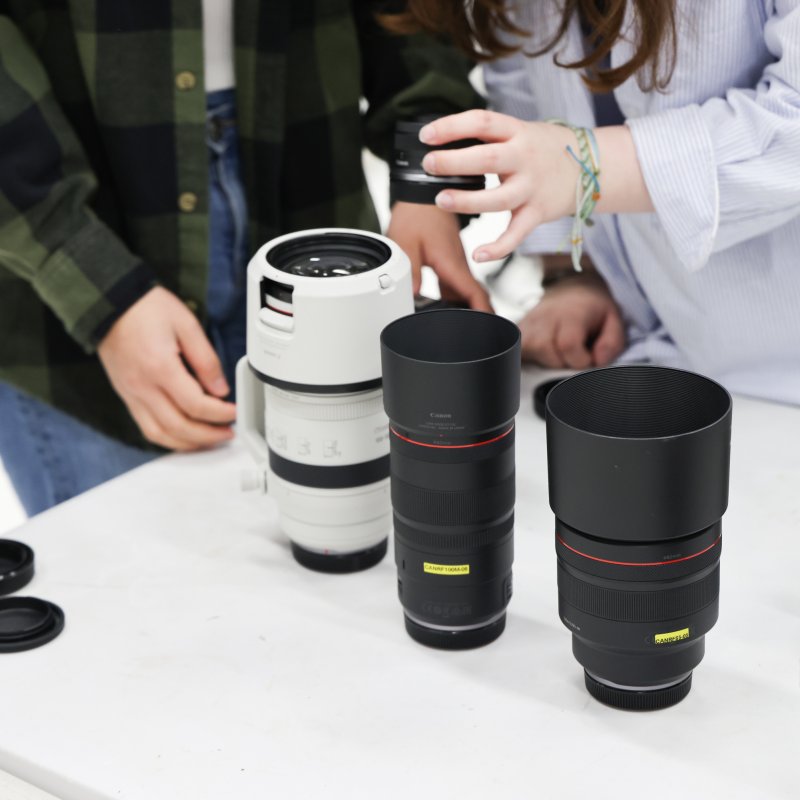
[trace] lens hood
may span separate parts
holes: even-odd
[[[445,437],[479,436],[512,420],[518,411],[520,399],[520,333],[516,324],[496,315],[469,310],[449,309],[419,313],[399,319],[387,326],[381,336],[385,408],[390,419],[407,431]]]
[[[719,520],[727,508],[732,402],[729,393],[714,381],[691,372],[661,367],[634,365],[592,370],[567,379],[552,389],[547,398],[550,506],[561,521],[576,529],[606,539],[637,542],[678,538],[703,530]]]
[[[347,229],[316,229],[287,234],[262,245],[248,265],[247,318],[247,356],[249,365],[262,382],[290,391],[327,394],[342,394],[379,387],[381,373],[379,339],[381,330],[390,322],[414,310],[410,264],[407,255],[390,239],[370,232]]]

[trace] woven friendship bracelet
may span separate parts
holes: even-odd
[[[578,154],[569,144],[566,149],[569,155],[577,162],[581,169],[576,185],[576,209],[571,234],[571,257],[574,270],[578,272],[582,271],[581,260],[583,249],[583,226],[591,226],[593,222],[591,216],[601,196],[601,190],[599,181],[600,171],[599,151],[594,133],[591,129],[575,126],[560,119],[549,119],[548,123],[557,125],[571,129],[577,138]]]

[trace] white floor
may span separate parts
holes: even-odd
[[[540,293],[537,268],[527,260],[517,259],[504,272],[502,279],[491,282],[493,304],[498,312],[513,319],[518,318],[524,309],[534,304]],[[509,215],[505,213],[485,215],[471,223],[462,235],[467,253],[471,252],[480,244],[492,241],[504,230]],[[388,170],[385,164],[370,154],[365,153],[365,166],[370,187],[375,198],[382,225],[385,229],[389,217],[388,199]],[[24,522],[25,515],[6,473],[0,463],[0,536]],[[438,296],[435,277],[432,272],[426,270],[423,282],[423,293],[429,296]],[[488,278],[500,265],[495,262],[481,265],[470,263],[473,270],[480,278]]]

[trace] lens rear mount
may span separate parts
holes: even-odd
[[[677,704],[687,696],[691,688],[692,680],[691,672],[681,680],[671,685],[663,686],[651,689],[644,687],[624,687],[604,682],[591,675],[588,671],[584,671],[586,688],[592,697],[604,704],[617,709],[636,711],[650,711],[663,709]]]
[[[405,614],[405,625],[407,633],[417,642],[436,649],[457,650],[472,649],[486,645],[496,640],[504,632],[506,621],[506,613],[505,611],[484,625],[477,626],[455,627],[433,627],[419,623]]]
[[[291,543],[293,556],[299,564],[314,571],[335,574],[343,574],[361,571],[376,565],[385,557],[388,547],[388,538],[370,548],[349,553],[323,553],[305,548],[295,542]]]

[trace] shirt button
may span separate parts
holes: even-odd
[[[184,192],[179,195],[178,202],[178,206],[181,211],[187,213],[191,213],[197,208],[198,198],[196,194],[191,192]]]
[[[177,89],[181,91],[188,91],[195,88],[197,81],[195,74],[190,71],[182,71],[176,74],[175,82]]]

